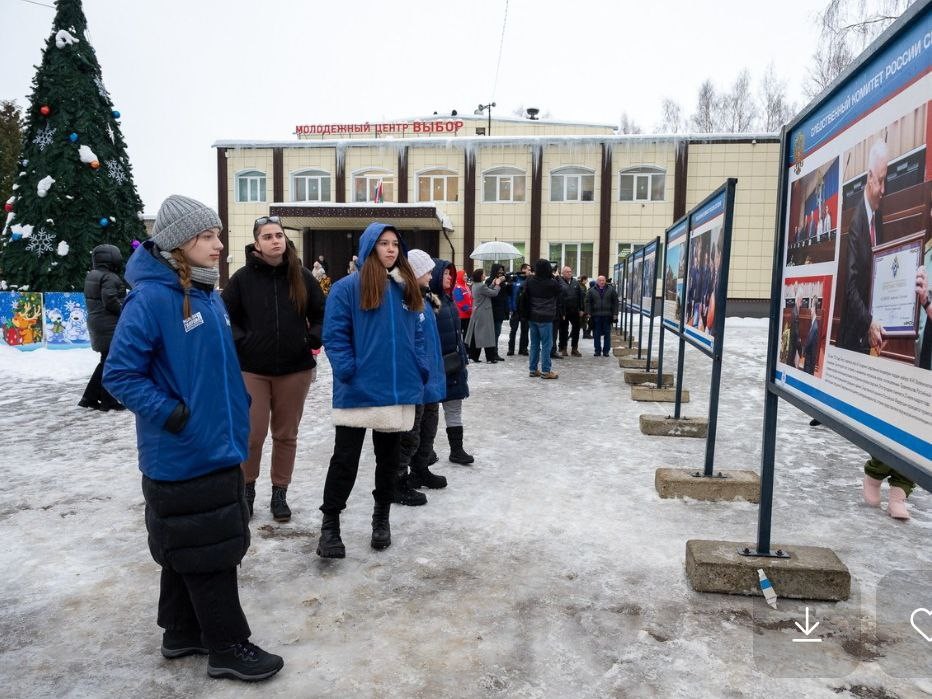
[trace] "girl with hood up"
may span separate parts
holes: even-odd
[[[339,518],[355,482],[366,429],[371,429],[376,460],[371,546],[379,550],[391,545],[389,514],[398,466],[401,433],[413,428],[416,405],[423,403],[425,387],[430,377],[424,337],[424,301],[406,255],[406,247],[395,229],[386,223],[371,223],[361,236],[359,250],[360,270],[334,283],[326,304],[323,341],[333,372],[333,420],[336,428],[334,450],[326,478],[321,509],[323,516],[317,554],[325,558],[345,558],[345,548],[341,539]]]
[[[461,328],[461,333],[465,340],[468,324],[473,311],[473,297],[471,289],[468,283],[465,270],[457,270],[455,284],[453,290],[452,297],[457,309]]]

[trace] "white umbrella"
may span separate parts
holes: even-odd
[[[524,256],[516,247],[508,243],[499,241],[489,241],[479,245],[470,255],[470,259],[479,260],[491,261],[516,259]]]

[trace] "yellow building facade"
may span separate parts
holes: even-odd
[[[471,270],[470,252],[482,242],[497,240],[512,243],[525,255],[511,266],[543,257],[572,267],[576,275],[610,275],[614,264],[637,246],[648,243],[730,177],[737,178],[728,298],[741,303],[729,310],[765,313],[770,291],[779,163],[779,139],[774,133],[708,136],[617,135],[613,126],[512,118],[486,119],[480,116],[431,117],[407,122],[298,125],[296,141],[217,141],[218,208],[225,227],[230,257],[221,270],[224,279],[243,264],[256,217],[279,214],[306,265],[323,254],[333,278],[342,277],[362,230],[372,220],[385,220],[401,230],[410,244]]]

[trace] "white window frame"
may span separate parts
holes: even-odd
[[[433,167],[422,170],[415,175],[415,185],[417,193],[417,201],[434,202],[434,201],[453,202],[459,202],[458,198],[459,176],[457,172],[443,167]],[[420,187],[422,178],[429,179],[429,184],[428,189],[432,196],[426,199],[421,198]],[[442,184],[444,193],[444,197],[440,199],[433,198],[434,187],[438,180],[442,180]],[[456,184],[451,188],[450,178],[455,178]]]
[[[296,202],[328,202],[332,201],[332,178],[329,172],[314,168],[309,168],[291,173],[291,201]],[[307,197],[301,199],[297,199],[298,181],[304,179],[305,195],[310,191],[308,185],[310,180],[317,180],[318,198],[314,199]],[[328,195],[325,199],[323,196],[323,185],[325,180],[327,184]]]
[[[253,167],[236,173],[234,177],[234,197],[236,203],[257,203],[266,202],[267,186],[267,174]],[[242,181],[246,181],[247,193],[246,198],[242,198],[240,192],[240,187]]]
[[[582,250],[584,245],[588,245],[592,247],[591,258],[591,264],[595,266],[594,244],[590,241],[551,241],[548,245],[548,254],[549,256],[551,246],[560,245],[560,256],[558,272],[562,273],[562,268],[568,264],[573,270],[574,277],[577,278],[583,274],[591,279],[593,270],[581,270]],[[576,246],[575,254],[575,258],[567,261],[567,246]]]
[[[550,202],[564,203],[568,202],[573,203],[594,203],[595,177],[595,170],[579,166],[564,166],[551,171],[550,176],[551,187]],[[583,197],[585,178],[591,178],[591,188],[589,192],[592,196],[587,199]],[[571,187],[570,182],[575,183],[575,198],[570,198],[567,194]]]
[[[624,202],[640,202],[640,203],[665,201],[666,191],[666,170],[656,166],[646,165],[635,167],[619,171],[619,201]],[[660,178],[663,189],[663,196],[657,199],[653,198],[654,182],[655,178]],[[624,198],[624,189],[622,185],[626,177],[632,178],[631,187],[632,199]],[[640,180],[646,182],[647,197],[638,197],[638,184]]]
[[[634,252],[639,243],[628,241],[618,241],[616,244],[616,262],[622,262]]]
[[[487,203],[524,203],[527,199],[527,177],[525,171],[513,166],[500,166],[482,172],[482,202]],[[487,178],[494,178],[496,199],[487,199],[486,182]],[[519,199],[514,198],[516,178],[521,178],[523,197]],[[507,183],[509,198],[501,198],[502,186]]]
[[[391,185],[391,197],[385,197],[384,201],[394,201],[395,193],[395,176],[392,171],[380,168],[366,168],[352,173],[352,190],[350,193],[350,200],[354,202],[358,201],[356,198],[357,180],[362,179],[366,180],[366,197],[365,202],[374,202],[374,192],[380,179],[383,184],[383,193],[385,188],[386,184]]]

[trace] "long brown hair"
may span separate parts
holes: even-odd
[[[308,293],[303,274],[303,264],[299,259],[294,245],[278,221],[267,221],[262,224],[255,223],[253,231],[254,241],[258,243],[259,231],[265,225],[277,225],[281,230],[285,239],[285,245],[284,260],[287,265],[287,274],[289,289],[289,297],[299,317],[304,317],[308,301]]]
[[[360,268],[361,310],[372,310],[377,308],[381,305],[386,286],[386,270],[379,260],[375,245],[372,250]],[[400,250],[395,266],[405,283],[403,293],[404,302],[408,309],[414,311],[421,311],[424,307],[422,295],[412,269],[405,255]]]
[[[180,283],[184,291],[183,310],[183,318],[188,319],[191,315],[190,292],[192,286],[191,277],[191,267],[180,248],[176,248],[170,252],[173,259],[177,264],[176,270],[178,274]]]

